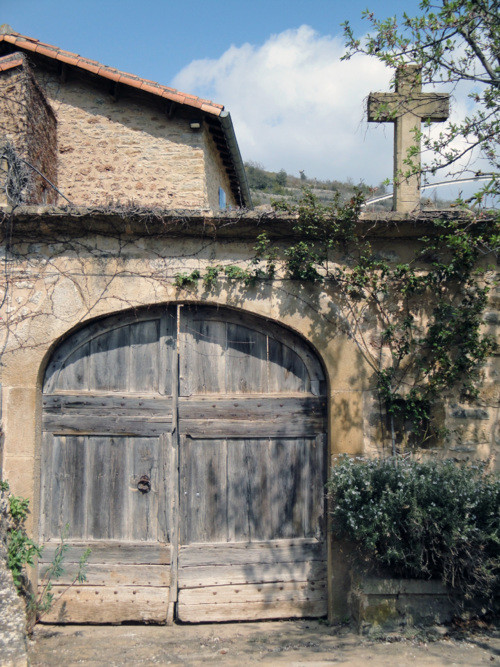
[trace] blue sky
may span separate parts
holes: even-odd
[[[322,35],[334,35],[341,32],[340,24],[347,19],[362,33],[363,27],[361,12],[369,6],[382,14],[394,14],[402,5],[408,10],[418,7],[418,2],[385,2],[365,0],[352,0],[348,3],[326,0],[254,0],[248,1],[228,0],[224,2],[216,0],[144,0],[140,2],[135,0],[3,0],[0,4],[0,23],[10,24],[14,30],[113,66],[168,85],[180,70],[194,60],[220,57],[231,45],[240,46],[245,43],[262,44],[272,35],[306,24]]]
[[[348,3],[331,0],[286,0],[218,1],[122,0],[1,0],[0,23],[8,23],[16,31],[118,68],[222,103],[231,112],[243,158],[257,162],[270,169],[297,174],[302,169],[311,177],[361,181],[374,185],[392,175],[392,126],[367,124],[364,115],[364,101],[372,90],[388,90],[391,73],[375,60],[361,57],[347,63],[340,63],[343,47],[341,23],[347,18],[361,37],[367,27],[360,15],[367,6],[381,17],[403,12],[418,13],[418,1],[388,1],[352,0]],[[459,96],[453,102],[456,115],[465,112],[464,98]]]

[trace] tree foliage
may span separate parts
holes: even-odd
[[[405,14],[379,20],[369,9],[362,14],[369,24],[368,36],[362,40],[356,38],[348,21],[344,25],[347,49],[344,59],[348,59],[356,53],[363,53],[375,57],[390,67],[397,68],[411,61],[422,65],[422,83],[469,83],[469,109],[461,121],[448,123],[446,129],[437,136],[424,136],[424,147],[432,156],[427,169],[431,174],[442,168],[450,168],[451,174],[463,169],[476,174],[480,171],[474,163],[474,157],[482,156],[489,164],[487,171],[492,178],[477,196],[478,201],[487,193],[499,194],[500,188],[498,172],[500,161],[499,143],[500,131],[499,102],[500,98],[500,17],[498,0],[422,0],[420,4],[421,14],[414,17]]]

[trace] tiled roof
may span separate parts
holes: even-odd
[[[177,104],[199,110],[203,113],[209,131],[219,152],[229,178],[231,189],[239,206],[252,206],[248,183],[230,115],[223,106],[202,98],[197,97],[137,76],[103,65],[98,62],[20,34],[7,25],[1,25],[0,30],[0,72],[4,71],[23,64],[21,54],[27,52],[47,58],[67,66],[136,90],[147,94],[151,94]],[[2,58],[1,53],[7,53]],[[13,49],[15,53],[8,53]]]
[[[8,56],[0,57],[0,72],[6,71],[10,69],[18,66],[22,66],[24,63],[23,57],[18,54],[12,54]]]
[[[0,42],[6,42],[13,45],[19,49],[42,55],[68,65],[76,67],[100,77],[150,93],[174,102],[196,108],[218,117],[224,109],[223,105],[217,104],[205,99],[181,92],[173,88],[161,85],[156,82],[103,65],[98,62],[42,42],[36,39],[13,32],[6,34],[0,34]],[[8,66],[3,66],[0,71],[16,66],[9,62]]]

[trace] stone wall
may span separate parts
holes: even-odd
[[[28,65],[24,55],[16,53],[1,59],[3,61],[21,62],[18,66],[0,73],[0,143],[10,141],[21,157],[27,161],[55,185],[57,185],[57,123],[51,108],[36,81]],[[27,203],[56,203],[58,193],[35,171],[28,168],[29,184],[23,200]]]
[[[177,288],[174,283],[177,273],[202,270],[214,264],[245,266],[253,255],[256,234],[266,228],[285,237],[290,233],[290,222],[271,217],[267,222],[256,214],[229,214],[219,219],[209,216],[142,218],[107,212],[34,209],[24,212],[18,209],[10,222],[14,233],[12,252],[0,258],[8,267],[9,290],[2,309],[2,411],[5,436],[3,469],[15,493],[30,498],[33,513],[31,526],[35,534],[39,509],[42,386],[45,364],[55,345],[72,330],[98,317],[133,308],[175,303],[206,303],[244,310],[283,324],[306,338],[319,353],[328,380],[329,452],[332,458],[341,453],[370,456],[391,453],[380,444],[380,416],[374,375],[345,325],[344,315],[335,295],[319,285],[303,288],[280,276],[251,288],[222,278],[211,291],[200,284],[187,288]],[[489,360],[478,404],[462,405],[451,395],[442,405],[442,420],[451,431],[445,440],[423,451],[421,455],[464,460],[489,460],[500,468],[498,362],[497,355]],[[380,223],[382,231],[372,239],[372,248],[398,262],[408,261],[422,229],[417,222],[408,223],[406,228],[398,227],[396,216],[390,224]],[[492,282],[491,301],[485,325],[493,333],[497,334],[499,288],[494,285],[495,274],[491,270],[484,277]],[[364,335],[376,345],[381,333],[368,316],[364,324]],[[377,220],[365,220],[370,229],[377,229]]]
[[[39,70],[37,76],[56,114],[58,121],[59,159],[59,189],[76,205],[106,205],[111,201],[130,202],[149,207],[159,207],[163,209],[210,209],[215,199],[207,195],[220,185],[227,188],[228,178],[223,166],[206,144],[212,140],[203,132],[191,130],[190,122],[194,119],[179,108],[171,117],[164,102],[129,96],[124,93],[115,100],[108,89],[71,77],[64,83],[57,77]]]
[[[453,599],[449,591],[437,580],[390,579],[381,577],[357,577],[353,575],[351,581],[351,589],[349,595],[350,616],[360,632],[367,633],[399,630],[403,627],[415,625],[440,625],[451,621],[459,609],[458,600]]]
[[[221,159],[219,152],[216,148],[215,143],[209,132],[205,129],[204,136],[204,150],[207,190],[207,195],[209,207],[213,210],[219,210],[219,186],[226,192],[226,204],[228,208],[238,206],[231,188],[230,182]]]

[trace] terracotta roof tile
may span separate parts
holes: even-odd
[[[101,68],[100,68],[98,64],[96,65],[91,64],[86,61],[81,60],[83,59],[78,59],[77,65],[76,66],[84,69],[94,74],[97,74]]]
[[[73,65],[77,65],[79,57],[77,56],[71,55],[67,55],[59,52],[56,56],[57,60],[67,64]]]
[[[0,58],[0,72],[9,70],[10,69],[19,66],[23,66],[24,62],[23,58],[19,57],[19,58],[7,60],[8,61],[4,61],[4,59]]]
[[[123,84],[128,85],[135,87],[136,81],[133,79],[128,75],[120,74],[119,77],[118,81]]]
[[[219,116],[224,106],[189,94],[182,93],[170,87],[161,85],[156,82],[147,79],[143,79],[133,74],[120,71],[114,68],[106,66],[94,60],[84,58],[76,54],[16,33],[0,35],[0,42],[4,41],[22,49],[40,54],[79,68],[102,77],[130,86],[148,93],[157,95],[175,102],[201,109],[207,113]]]
[[[35,48],[35,52],[44,55],[51,57],[55,57],[57,54],[57,50],[52,47],[49,48],[43,45],[38,44]],[[18,42],[15,46],[19,46]]]
[[[146,91],[144,92],[149,92],[155,94],[161,93],[161,90],[158,89],[160,88],[157,83],[152,85],[149,83],[143,82],[140,87],[140,89]]]
[[[121,76],[119,72],[108,70],[104,70],[106,71],[101,71],[100,70],[99,75],[113,81],[118,82]]]
[[[17,49],[34,52],[76,68],[92,73],[100,77],[123,84],[142,91],[180,104],[199,109],[205,113],[214,116],[220,116],[225,106],[188,94],[182,93],[173,88],[161,85],[156,82],[106,66],[95,61],[17,33],[10,34],[0,34],[0,43],[5,42],[12,45]],[[235,160],[235,175],[230,175],[231,183],[235,183],[233,190],[237,201],[243,202],[247,205],[251,205],[251,200],[240,154],[236,144],[235,152],[231,151],[231,160]],[[0,72],[22,64],[22,57],[13,58],[14,54],[10,54],[11,60],[6,60],[0,56]],[[234,135],[231,123],[230,130]]]
[[[8,40],[7,38],[6,40],[13,44],[15,44],[17,47],[29,49],[29,50],[34,51],[36,47],[36,43],[32,43],[32,42],[21,39],[14,39],[16,38]],[[10,37],[11,36],[5,35],[4,38]]]

